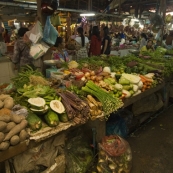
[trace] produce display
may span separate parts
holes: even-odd
[[[29,136],[26,130],[27,125],[28,123],[24,116],[15,114],[12,110],[11,110],[14,105],[14,102],[12,97],[9,96],[11,95],[1,94],[0,97],[1,106],[0,113],[0,151],[7,150],[10,146],[14,146],[26,140]]]
[[[10,116],[10,120],[1,122],[1,136],[3,144],[8,141],[10,146],[10,141],[12,137],[11,145],[15,145],[15,141],[19,141],[17,138],[19,137],[21,142],[21,137],[20,132],[24,135],[26,126],[34,133],[47,126],[54,129],[63,123],[72,123],[72,125],[85,124],[89,119],[94,120],[100,117],[100,120],[107,119],[111,113],[116,111],[120,108],[122,108],[124,100],[128,99],[156,86],[164,81],[165,77],[172,75],[173,70],[172,66],[173,62],[171,58],[165,58],[164,56],[166,52],[165,49],[159,47],[155,52],[149,53],[148,52],[141,56],[129,55],[125,57],[111,56],[107,56],[103,55],[99,57],[93,57],[82,59],[77,62],[73,61],[63,64],[63,68],[57,70],[52,78],[47,79],[39,72],[34,70],[28,66],[22,69],[17,76],[12,79],[12,89],[9,94],[0,94],[0,109],[7,109],[11,110],[17,104],[27,109],[28,113],[27,117],[21,122],[16,122],[13,120],[13,116]],[[14,122],[17,129],[16,132],[10,133],[7,137],[5,133],[9,130],[4,131],[5,128],[9,129],[14,126]],[[1,87],[1,93],[6,93],[4,89],[7,85]]]

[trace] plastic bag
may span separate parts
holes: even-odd
[[[116,135],[114,136],[105,136],[103,139],[101,144],[99,144],[99,156],[98,160],[97,169],[99,173],[115,173],[113,172],[122,173],[130,173],[130,172],[132,165],[132,153],[129,145],[127,141],[126,141],[122,138]]]
[[[126,109],[121,109],[123,110],[120,110],[116,113],[112,113],[109,118],[107,122],[106,123],[106,135],[118,135],[124,138],[127,137],[127,136],[129,132],[129,128],[132,122],[133,118],[133,113]]]
[[[50,16],[48,16],[46,22],[44,29],[43,36],[43,40],[47,43],[53,45],[55,44],[58,34],[57,30],[55,28],[51,23],[50,18]]]
[[[55,14],[51,16],[50,19],[53,26],[60,26],[61,24],[61,20],[59,15],[57,14]]]
[[[42,42],[41,43],[37,44],[39,43],[35,44],[33,44],[30,48],[30,55],[34,58],[32,59],[37,59],[44,55],[47,51],[49,48],[50,47]]]
[[[93,158],[93,153],[91,147],[89,145],[82,136],[78,136],[69,140],[69,143],[67,144],[66,151],[66,164],[67,162],[66,169],[66,173],[85,173],[90,165]]]
[[[37,21],[33,28],[29,31],[26,32],[26,34],[29,39],[32,43],[38,43],[43,37],[42,25],[41,24],[39,21]]]

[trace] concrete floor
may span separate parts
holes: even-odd
[[[143,126],[137,131],[127,139],[131,147],[133,156],[133,165],[131,173],[173,173],[173,106],[170,106],[168,109],[161,113],[158,117],[154,119],[150,122]]]

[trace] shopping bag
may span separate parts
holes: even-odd
[[[39,21],[37,21],[33,28],[29,31],[26,32],[26,34],[30,41],[35,44],[36,43],[38,43],[43,37],[42,25],[41,24]]]
[[[50,18],[50,16],[48,16],[46,22],[44,29],[43,36],[43,41],[44,41],[49,44],[54,45],[56,41],[58,34],[58,32],[55,28],[51,23]]]
[[[50,18],[52,25],[56,27],[56,26],[60,26],[61,24],[61,20],[59,15],[57,14],[53,14]]]
[[[32,59],[36,59],[35,60],[39,58],[45,54],[49,48],[50,47],[43,42],[40,43],[38,44],[39,43],[31,45],[30,50],[30,55],[34,58]]]

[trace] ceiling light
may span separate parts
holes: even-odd
[[[95,13],[83,13],[79,15],[82,16],[86,16],[84,17],[89,16],[95,16]]]

